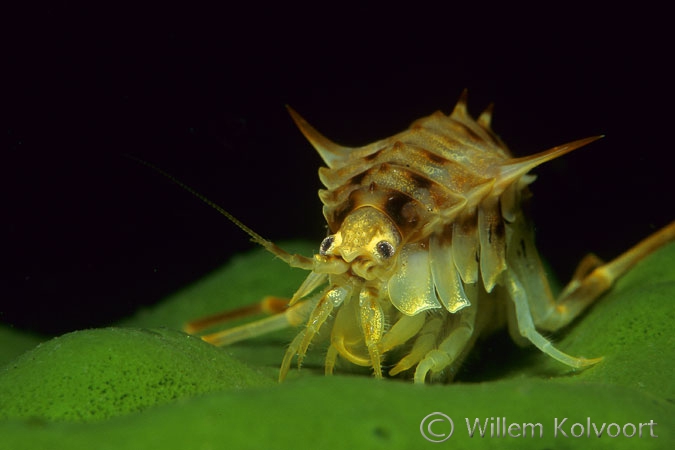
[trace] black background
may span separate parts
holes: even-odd
[[[321,187],[316,173],[321,161],[293,124],[283,105],[290,104],[327,137],[346,145],[362,145],[405,129],[411,121],[439,109],[449,114],[463,88],[469,88],[469,109],[476,115],[492,101],[496,104],[493,126],[516,155],[527,155],[581,137],[606,133],[606,138],[536,170],[534,211],[541,251],[565,280],[586,251],[593,250],[608,259],[672,219],[672,38],[659,11],[546,6],[547,10],[494,10],[486,4],[476,11],[409,5],[404,10],[316,5],[316,11],[259,5],[231,7],[81,7],[65,3],[34,11],[8,11],[3,28],[2,80],[2,249],[0,321],[17,327],[48,333],[105,325],[149,305],[227,261],[232,254],[252,248],[247,236],[207,206],[147,168],[123,156],[129,154],[155,164],[225,208],[269,239],[308,238],[319,242],[326,232],[316,191]]]

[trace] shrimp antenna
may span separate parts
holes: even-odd
[[[165,177],[209,206],[217,211],[250,236],[252,241],[262,246],[268,251],[281,259],[292,267],[302,268],[308,270],[313,269],[313,260],[304,256],[290,253],[282,249],[272,242],[264,238],[243,223],[226,210],[191,187],[167,172],[149,162],[132,155],[124,154],[124,156],[148,168]]]

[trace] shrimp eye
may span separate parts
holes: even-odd
[[[334,236],[330,235],[332,236],[327,236],[321,243],[320,245],[319,252],[321,255],[326,255],[332,246],[334,242]]]
[[[384,240],[376,243],[376,249],[378,253],[383,259],[387,259],[394,255],[395,251],[394,247],[389,241]]]

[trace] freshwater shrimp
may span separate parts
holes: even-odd
[[[371,369],[376,378],[408,373],[417,384],[435,380],[450,381],[477,340],[505,326],[518,345],[532,344],[547,355],[574,369],[594,365],[602,359],[568,355],[554,346],[541,332],[557,332],[575,319],[633,265],[675,237],[674,221],[607,264],[590,254],[581,261],[571,280],[557,297],[553,295],[534,241],[533,226],[522,210],[531,195],[529,186],[534,180],[531,169],[588,144],[603,136],[581,139],[529,156],[515,158],[491,127],[492,109],[491,105],[475,119],[468,115],[465,90],[449,116],[439,111],[418,120],[401,133],[361,147],[349,148],[329,141],[289,107],[291,117],[327,165],[318,171],[325,189],[318,191],[329,232],[312,257],[290,254],[253,231],[223,209],[195,193],[250,235],[256,242],[293,267],[309,270],[309,274],[289,301],[270,296],[256,305],[187,323],[185,331],[195,334],[224,320],[265,310],[273,316],[201,337],[214,345],[225,345],[282,328],[303,326],[284,354],[278,380],[284,380],[295,357],[299,368],[310,346],[320,332],[330,334],[325,360],[325,374],[333,374],[338,359]]]

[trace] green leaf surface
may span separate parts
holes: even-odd
[[[431,413],[442,412],[454,421],[454,433],[440,446],[458,448],[670,448],[674,442],[673,420],[675,416],[673,301],[675,297],[675,245],[671,244],[649,257],[618,282],[614,289],[554,340],[559,348],[573,355],[606,357],[600,364],[581,372],[571,371],[534,349],[518,350],[502,333],[479,348],[459,382],[449,385],[415,386],[405,380],[375,380],[366,375],[322,376],[323,351],[319,345],[312,348],[305,368],[292,371],[284,384],[275,383],[283,352],[296,331],[289,330],[220,349],[178,331],[185,320],[258,301],[266,295],[290,296],[306,273],[288,268],[259,249],[231,260],[230,264],[180,292],[112,328],[77,331],[45,342],[17,356],[20,351],[32,347],[37,340],[3,328],[0,352],[6,363],[0,370],[0,449],[295,448],[419,448],[433,445],[420,434],[420,422]],[[437,435],[448,431],[446,422],[428,422],[443,417],[435,415],[425,423]],[[311,247],[301,242],[286,246],[311,255]],[[478,424],[486,430],[483,438],[476,427],[473,438],[469,434],[468,427]],[[508,425],[516,437],[508,437]],[[603,429],[599,439],[594,431]]]

